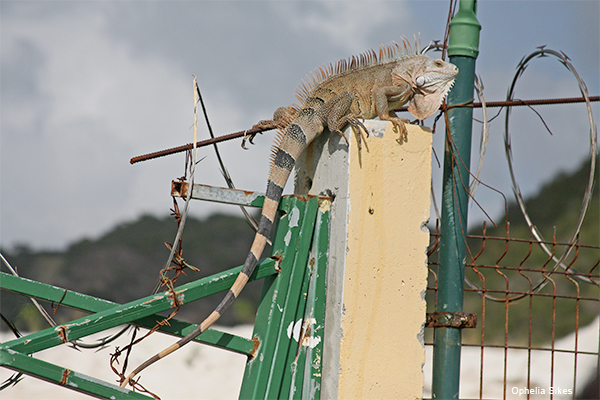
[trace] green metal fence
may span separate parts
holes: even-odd
[[[329,237],[329,197],[286,196],[280,205],[281,216],[277,223],[272,249],[272,257],[261,261],[250,279],[265,279],[252,338],[245,338],[210,329],[197,337],[196,341],[249,356],[239,398],[274,398],[319,399],[324,317],[325,278]],[[122,325],[131,324],[150,329],[163,319],[158,313],[177,307],[170,292],[162,292],[123,305],[94,297],[0,272],[0,287],[5,290],[92,313],[85,317],[0,344],[0,366],[99,398],[114,399],[141,399],[150,397],[80,373],[65,366],[59,366],[31,357],[34,353]],[[176,287],[175,292],[180,303],[189,303],[229,289],[242,267],[237,267],[230,270]],[[194,185],[192,198],[258,207],[262,207],[263,197],[249,192]],[[159,332],[181,337],[192,331],[197,325],[171,319],[168,325],[160,326]],[[178,187],[187,190],[187,184]]]

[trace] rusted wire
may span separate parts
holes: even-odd
[[[135,340],[135,331],[130,343],[123,349],[116,348],[115,353],[111,354],[110,363],[111,368],[119,377],[121,383],[127,379],[125,374],[131,349],[137,344],[169,322],[179,311],[182,304],[175,290],[174,284],[181,273],[185,274],[185,268],[190,268],[197,271],[197,269],[189,265],[183,257],[182,240],[183,231],[188,215],[192,191],[190,189],[187,194],[183,211],[181,213],[175,198],[173,198],[174,204],[172,214],[177,222],[178,228],[173,244],[166,243],[169,253],[166,263],[159,273],[159,280],[154,289],[153,294],[158,292],[161,287],[165,287],[168,294],[172,300],[172,306],[173,310],[168,317],[160,321],[142,337],[139,339]],[[187,175],[187,169],[189,165],[189,181],[193,185],[196,168],[197,151],[197,114],[200,93],[195,76],[193,81],[194,97],[194,134],[189,163],[187,157],[185,165],[186,167],[184,175]],[[155,394],[146,390],[138,381],[132,380],[127,380],[128,384],[135,390],[139,390],[149,394],[158,399]],[[124,350],[127,350],[122,370],[118,371],[114,365]],[[170,279],[168,272],[175,270],[175,276]]]
[[[585,278],[584,281],[595,286],[600,286],[597,281],[598,277],[598,272],[594,272],[600,264],[600,252],[598,261],[590,268],[590,272],[585,273],[572,268],[577,260],[580,250],[584,249],[591,250],[600,250],[600,246],[577,243],[574,244],[565,242],[551,241],[539,241],[534,238],[527,239],[510,237],[508,234],[504,237],[486,235],[486,225],[484,222],[483,227],[483,234],[479,235],[475,234],[470,234],[466,235],[467,240],[481,240],[481,246],[476,254],[471,253],[471,261],[466,263],[466,267],[481,269],[495,269],[500,268],[504,270],[517,272],[524,271],[542,274],[547,276],[554,275],[572,278]],[[508,252],[510,243],[529,244],[528,248],[535,244],[536,245],[544,244],[552,247],[552,252],[541,267],[523,267],[523,263],[527,260],[528,256],[522,259],[517,266],[504,265],[499,267],[502,260]],[[574,257],[569,263],[564,270],[554,270],[548,267],[554,256],[558,247],[572,247],[576,250]],[[489,293],[516,294],[524,294],[529,295],[534,294],[540,296],[551,296],[546,293],[540,293],[538,288],[534,286],[531,291],[489,289],[481,288],[471,284],[465,291],[488,293],[489,300],[500,301],[504,302],[504,299],[490,297]],[[486,243],[490,241],[505,242],[503,253],[496,260],[494,264],[487,264],[476,261],[482,254],[486,252]],[[439,247],[439,232],[431,232],[432,242],[427,251],[428,256],[430,259]],[[585,300],[597,300],[594,298],[580,297]],[[430,265],[438,265],[438,263],[430,260]],[[513,301],[518,300],[518,298],[509,298],[509,301]],[[563,296],[566,298],[572,298],[568,296]],[[466,278],[466,282],[471,283]],[[560,294],[556,297],[562,297]]]
[[[462,346],[475,348],[479,347],[479,398],[510,398],[510,376],[514,363],[512,351],[525,351],[523,362],[523,377],[527,388],[533,387],[540,375],[535,375],[535,351],[548,354],[549,387],[555,387],[558,383],[555,374],[561,373],[558,368],[560,364],[559,354],[571,355],[575,358],[572,365],[573,380],[571,388],[574,395],[583,383],[577,373],[586,365],[581,363],[582,357],[598,356],[597,351],[582,347],[580,333],[582,319],[580,312],[586,307],[588,320],[591,316],[590,312],[600,303],[596,289],[583,291],[583,285],[595,287],[600,279],[600,245],[558,242],[555,237],[545,243],[551,250],[552,254],[547,256],[537,249],[538,242],[533,235],[529,239],[509,237],[508,230],[506,237],[488,235],[484,224],[481,234],[467,234],[472,253],[472,259],[466,262],[466,268],[479,278],[479,288],[465,288],[465,299],[472,299],[466,305],[465,311],[473,312],[472,307],[476,307],[479,333],[466,340],[464,336]],[[485,349],[496,349],[502,353],[503,360],[498,363],[500,375],[504,378],[503,388],[493,395],[486,386],[491,384],[484,365]],[[437,291],[436,273],[439,267],[436,257],[438,246],[439,231],[430,233],[430,247],[428,251],[430,276],[427,290],[433,296]],[[561,253],[561,249],[574,245],[571,257],[565,261],[566,268],[553,271],[552,255]],[[565,334],[565,327],[575,336],[570,348],[558,343],[558,339]],[[535,289],[535,276],[543,276],[548,283],[548,290],[540,291]],[[539,344],[541,330],[536,330],[536,321],[547,320],[543,344]],[[494,299],[501,303],[501,309],[487,308],[488,301]],[[590,283],[574,279],[578,273],[589,278]],[[518,326],[522,326],[521,333],[512,331]],[[481,301],[476,301],[472,295],[480,295]],[[429,339],[426,345],[434,345]],[[575,267],[582,272],[573,272]],[[497,275],[499,280],[490,279]],[[565,325],[566,317],[569,322]]]
[[[149,332],[143,337],[136,340],[136,333],[137,329],[134,329],[130,343],[122,349],[118,347],[115,348],[115,352],[110,354],[110,366],[114,373],[119,376],[121,383],[125,378],[125,372],[127,368],[128,362],[129,357],[133,346],[141,341],[151,333],[154,332],[154,329]],[[129,382],[132,387],[134,391],[138,391],[142,393],[146,393],[151,395],[154,399],[160,400],[160,397],[153,393],[149,391],[142,385],[138,381],[134,380],[130,380]],[[126,354],[121,371],[118,370],[114,363],[119,364],[118,358],[125,350]]]
[[[541,291],[548,282],[548,279],[559,267],[565,269],[564,261],[573,249],[590,202],[594,179],[596,150],[596,134],[590,101],[599,100],[599,96],[590,98],[585,84],[581,79],[565,54],[543,48],[543,46],[525,58],[520,62],[514,79],[510,88],[507,101],[491,103],[493,106],[511,105],[524,105],[529,106],[537,104],[569,103],[586,102],[590,121],[590,147],[591,159],[590,176],[585,193],[580,215],[577,226],[569,240],[568,246],[559,257],[549,250],[538,228],[532,223],[525,207],[524,201],[516,180],[512,163],[512,153],[508,131],[509,111],[506,112],[505,146],[513,188],[517,201],[530,229],[531,234],[536,238],[539,245],[551,258],[556,265],[534,284],[534,291]],[[517,80],[522,74],[531,59],[538,57],[546,57],[548,53],[557,57],[561,63],[571,71],[576,78],[583,96],[579,98],[547,99],[527,101],[511,99]],[[482,134],[479,165],[476,173],[480,171],[485,152],[485,131],[487,118],[484,118],[484,130]],[[576,271],[572,270],[571,276],[591,284],[591,280]],[[470,198],[481,208],[473,196],[474,183],[479,181],[478,176],[473,176],[474,180],[470,186]],[[479,288],[467,279],[464,280],[473,289],[477,290]],[[490,298],[488,293],[482,293],[492,301],[503,301],[502,299]],[[486,104],[480,93],[485,116],[485,109],[490,103]],[[511,299],[513,301],[523,298],[525,294]],[[465,107],[472,106],[472,101],[468,104],[460,105]],[[449,142],[452,146],[451,137],[447,134]],[[454,164],[460,160],[453,159]],[[463,231],[463,238],[467,236]],[[508,237],[508,225],[506,237]],[[468,248],[469,254],[472,249]],[[478,92],[483,91],[481,87]],[[542,120],[547,129],[546,123]],[[443,115],[447,117],[445,111]]]
[[[550,349],[545,347],[527,346],[512,345],[508,345],[508,349],[523,350],[548,351],[551,351],[559,353],[576,354],[584,355],[597,356],[598,353],[588,351],[580,350],[554,349]],[[486,344],[485,347],[488,348],[504,348],[504,345]],[[481,344],[463,343],[462,346],[467,347],[481,347]]]

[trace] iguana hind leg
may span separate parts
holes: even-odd
[[[346,125],[350,125],[357,138],[359,151],[361,147],[360,127],[366,132],[368,136],[368,131],[361,120],[364,120],[361,115],[350,113],[350,110],[355,97],[353,93],[349,91],[344,91],[323,104],[320,111],[326,119],[328,128],[331,132],[335,132],[341,135],[345,140],[348,145],[349,143],[348,137],[344,134],[342,130]]]
[[[297,114],[296,108],[291,106],[287,107],[280,107],[275,111],[272,119],[268,120],[262,120],[253,126],[250,130],[246,131],[241,144],[242,148],[247,149],[246,145],[246,141],[249,141],[252,145],[254,139],[257,134],[267,130],[276,129],[285,129],[290,120]],[[256,129],[261,129],[257,132],[249,133],[247,132]]]

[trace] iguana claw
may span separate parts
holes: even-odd
[[[254,144],[253,141],[255,137],[258,132],[250,133],[249,135],[249,130],[247,130],[244,132],[244,136],[242,140],[241,147],[246,150],[248,150],[248,149],[245,144],[247,140],[248,141],[250,142],[250,144]]]

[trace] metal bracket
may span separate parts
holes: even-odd
[[[432,327],[450,327],[462,329],[465,328],[475,328],[477,324],[477,315],[463,312],[445,312],[439,311],[432,313],[427,313],[427,317],[425,327],[429,328]]]

